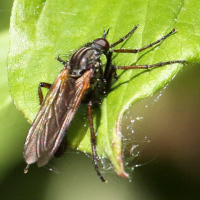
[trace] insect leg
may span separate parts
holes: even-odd
[[[114,53],[110,51],[106,56],[107,57],[107,61],[104,73],[104,79],[103,79],[106,84],[106,92],[107,94],[112,84],[113,77],[116,81],[117,77],[116,70],[114,66],[112,64],[112,53]]]
[[[155,64],[149,65],[143,65],[127,66],[114,66],[115,69],[126,69],[124,70],[133,69],[147,69],[155,67],[160,67],[166,65],[177,63],[187,63],[187,61],[183,60],[173,60],[175,61],[160,62]]]
[[[62,60],[59,55],[57,58],[58,61],[65,65],[67,62],[67,61]]]
[[[51,85],[51,84],[43,82],[41,82],[38,87],[38,93],[40,102],[40,106],[42,104],[43,100],[43,96],[41,88],[44,87],[48,89],[50,89]]]
[[[92,153],[94,164],[94,166],[98,176],[99,176],[102,182],[106,182],[106,181],[101,174],[99,170],[97,159],[96,144],[94,129],[93,123],[92,112],[92,101],[89,101],[88,106],[88,116],[90,128],[91,136],[91,143]]]
[[[67,139],[66,135],[65,135],[60,145],[57,150],[54,154],[54,157],[57,158],[61,157],[65,152],[67,149]]]
[[[158,40],[152,43],[151,43],[148,45],[139,49],[120,49],[110,50],[117,53],[137,53],[142,51],[155,45],[159,43],[167,38],[177,31],[177,30],[175,27],[173,30]]]
[[[112,44],[110,44],[110,48],[111,48],[117,45],[127,39],[130,35],[134,33],[135,31],[139,26],[137,24],[131,31],[122,38],[120,39],[116,42]]]
[[[24,170],[25,175],[27,173],[30,166],[30,164],[27,164],[27,165]]]
[[[108,52],[107,56],[106,54],[107,61],[104,73],[104,79],[107,80],[109,75],[110,68],[112,61],[112,56],[113,52]]]

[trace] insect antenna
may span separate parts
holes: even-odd
[[[107,31],[106,33],[104,29],[104,32],[102,38],[105,39],[106,39],[107,35],[108,35],[109,31],[111,28],[111,26]]]

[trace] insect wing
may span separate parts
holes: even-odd
[[[91,78],[93,74],[92,70],[86,72],[79,78],[77,80],[73,78],[68,78],[68,71],[65,67],[58,76],[47,94],[35,119],[29,131],[25,142],[24,149],[24,157],[27,164],[31,164],[37,162],[39,167],[47,164],[48,162],[55,153],[62,141],[65,135],[66,131],[72,120],[84,95],[86,90],[90,87],[89,83]]]

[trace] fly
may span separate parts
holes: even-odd
[[[104,183],[105,181],[98,168],[95,136],[95,132],[93,127],[92,108],[93,104],[101,104],[100,96],[109,94],[113,79],[117,78],[116,70],[121,69],[147,69],[155,67],[159,67],[170,64],[177,63],[184,63],[187,61],[181,60],[177,60],[157,63],[150,65],[120,66],[114,66],[112,63],[112,53],[138,53],[159,43],[167,38],[175,32],[177,32],[175,28],[169,33],[153,43],[150,44],[139,49],[111,49],[122,42],[135,32],[138,26],[135,26],[131,31],[122,38],[110,45],[106,38],[110,29],[104,32],[102,38],[95,39],[92,43],[89,43],[75,52],[68,61],[63,61],[59,56],[57,60],[64,64],[64,68],[63,69],[52,84],[41,82],[39,85],[38,90],[39,98],[41,106],[31,126],[25,141],[23,155],[27,164],[27,165],[24,171],[26,173],[30,165],[37,162],[38,167],[46,165],[53,156],[61,156],[65,150],[63,143],[66,132],[70,124],[74,117],[81,102],[83,103],[87,103],[88,107],[88,115],[91,137],[91,144],[94,166],[97,174]],[[107,61],[104,70],[100,57],[103,53],[106,57]],[[43,101],[42,86],[50,90]]]

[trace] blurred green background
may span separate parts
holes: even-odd
[[[91,157],[85,155],[69,149],[62,158],[52,161],[49,166],[42,168],[33,165],[26,176],[23,172],[25,165],[22,155],[23,145],[29,126],[26,120],[20,112],[15,107],[8,92],[6,72],[6,58],[8,51],[9,40],[8,36],[9,28],[9,19],[13,1],[6,1],[0,0],[0,93],[0,199],[24,200],[29,199],[45,200],[64,199],[105,199],[125,200],[138,199],[200,199],[200,193],[199,189],[200,183],[200,145],[200,127],[199,118],[200,108],[199,104],[200,94],[200,83],[199,79],[200,69],[200,65],[190,66],[186,66],[169,84],[166,88],[158,92],[153,96],[137,103],[133,105],[129,112],[125,115],[123,125],[123,133],[129,135],[133,132],[147,135],[150,142],[144,146],[138,159],[132,163],[132,165],[141,164],[141,166],[135,168],[131,175],[131,181],[118,177],[112,171],[104,170],[102,171],[109,183],[101,183],[94,170]],[[144,118],[133,124],[131,120],[136,119],[138,117]],[[51,172],[49,168],[55,169]]]

